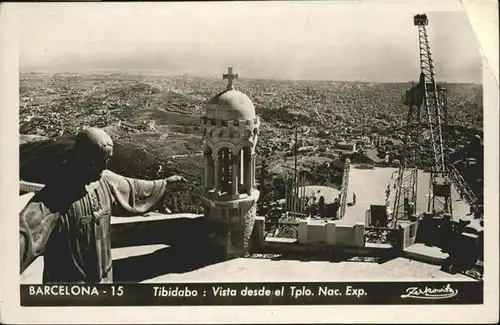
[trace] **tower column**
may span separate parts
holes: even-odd
[[[213,168],[214,174],[214,189],[216,193],[220,191],[220,170],[219,153],[215,153],[217,154],[213,154],[212,157],[214,164],[214,170]]]
[[[232,194],[234,195],[238,195],[239,190],[238,186],[239,182],[239,164],[240,166],[239,159],[240,159],[239,154],[237,154],[233,153],[232,160]]]
[[[207,153],[204,153],[204,183],[205,189],[207,192],[210,188],[210,174],[209,176],[210,168],[210,164],[209,157]]]
[[[251,170],[250,188],[253,189],[255,186],[255,172],[256,172],[255,168],[256,158],[254,153],[252,153],[251,156],[250,164]]]
[[[230,173],[229,170],[231,166],[230,167],[229,151],[226,147],[223,150],[223,179],[222,192],[230,192],[229,186],[230,182],[229,177]]]
[[[238,151],[239,159],[239,167],[238,171],[239,175],[239,183],[241,184],[241,188],[244,192],[245,191],[244,180],[245,182],[245,178],[244,169],[245,171],[244,164],[244,150],[240,149],[239,153]]]

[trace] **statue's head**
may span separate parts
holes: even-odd
[[[99,180],[103,171],[107,168],[107,164],[113,153],[113,142],[110,136],[104,131],[98,128],[88,128],[76,135],[75,143],[73,149],[73,163],[76,168],[75,172],[78,173],[78,177],[87,184],[91,182]]]

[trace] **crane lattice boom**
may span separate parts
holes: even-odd
[[[396,183],[397,188],[393,211],[396,220],[401,219],[407,219],[416,212],[417,200],[418,170],[420,163],[420,140],[424,127],[428,126],[430,137],[430,145],[432,149],[433,159],[430,181],[429,193],[428,210],[434,213],[443,213],[452,214],[451,184],[447,166],[447,151],[443,140],[442,125],[447,125],[446,106],[446,90],[436,84],[435,72],[426,27],[428,23],[427,15],[414,15],[414,25],[418,27],[421,72],[419,84],[408,91],[405,103],[410,107],[407,119],[403,157]]]

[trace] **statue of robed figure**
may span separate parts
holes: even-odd
[[[113,153],[113,141],[107,133],[97,128],[88,128],[78,134],[68,159],[63,164],[59,176],[45,185],[28,203],[20,213],[20,269],[21,273],[38,257],[43,255],[44,261],[43,283],[112,283],[112,263],[110,233],[110,223],[111,215],[120,216],[134,216],[143,214],[156,208],[163,203],[167,188],[173,182],[187,182],[182,176],[174,176],[159,180],[143,180],[124,177],[106,169],[108,161]]]

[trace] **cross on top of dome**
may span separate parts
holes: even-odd
[[[228,81],[227,89],[217,94],[209,100],[206,104],[205,117],[208,118],[228,121],[235,120],[241,120],[250,121],[256,118],[255,108],[249,97],[240,91],[234,89],[233,84],[233,80],[238,79],[238,74],[233,74],[233,67],[228,67],[228,73],[223,74],[223,79],[227,79]]]
[[[238,79],[238,74],[233,74],[233,67],[228,67],[228,72],[227,74],[223,74],[223,80],[226,79],[228,80],[227,90],[233,90],[234,88],[233,84],[233,80]]]

